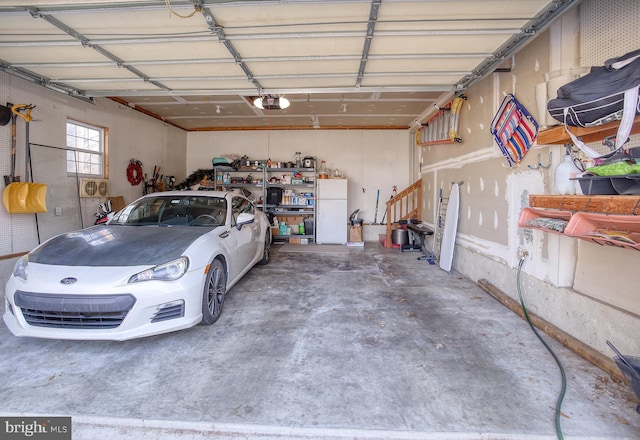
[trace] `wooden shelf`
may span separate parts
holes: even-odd
[[[612,246],[640,251],[640,195],[628,196],[578,195],[574,196],[564,195],[529,195],[529,206],[521,211],[518,227],[542,230],[546,232],[559,233],[555,223],[566,222],[564,229],[560,229],[564,235],[588,241],[602,245]]]
[[[572,133],[586,143],[595,142],[600,142],[605,138],[616,134],[619,126],[619,121],[615,121],[610,123],[595,127],[584,128],[580,127],[569,127]],[[539,132],[537,136],[537,141],[538,145],[563,144],[572,142],[563,125],[559,125]],[[636,134],[640,133],[640,116],[636,116],[631,132],[631,134]]]
[[[533,208],[544,208],[569,211],[576,211],[622,215],[633,215],[640,216],[640,195],[529,195],[529,206]]]

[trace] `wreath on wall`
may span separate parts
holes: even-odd
[[[142,164],[139,160],[131,159],[126,171],[127,175],[127,179],[129,183],[133,186],[137,186],[142,182],[143,178],[143,173]]]

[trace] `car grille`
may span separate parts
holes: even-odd
[[[33,326],[55,328],[84,329],[111,329],[119,326],[135,303],[135,298],[131,295],[71,295],[43,294],[17,291],[14,297],[15,303],[19,307],[27,323]]]

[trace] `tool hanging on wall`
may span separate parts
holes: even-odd
[[[371,224],[376,225],[380,224],[377,221],[378,206],[379,202],[380,191],[378,188],[376,198],[376,202],[374,218],[374,222]]]
[[[381,224],[385,224],[385,219],[389,209],[389,203],[386,203],[386,208],[383,216],[381,222]],[[397,194],[397,187],[394,185],[392,189],[392,195],[390,196],[390,200],[392,200]]]
[[[146,172],[144,176],[144,180],[143,195],[145,195],[154,192],[159,192],[164,191],[164,185],[163,178],[164,176],[160,174],[161,167],[156,165],[154,168],[153,174],[151,179],[147,180]]]
[[[16,137],[15,120],[16,116],[11,112],[11,104],[7,102],[7,106],[0,106],[0,126],[4,126],[11,122],[12,122],[12,141],[10,153],[11,157],[11,174],[8,176],[4,176],[5,185],[9,185],[11,183],[15,181],[19,181],[19,176],[18,179],[15,175],[15,171]]]
[[[47,185],[40,183],[32,183],[33,178],[32,176],[30,146],[29,135],[29,124],[32,119],[31,112],[35,107],[35,105],[21,104],[11,106],[12,118],[20,117],[24,119],[26,123],[25,136],[25,182],[16,181],[15,170],[15,153],[13,150],[15,147],[15,122],[12,126],[12,174],[10,177],[11,182],[7,184],[2,196],[3,204],[6,210],[11,214],[30,213],[46,212],[46,195]],[[5,176],[5,182],[9,181]],[[20,112],[25,109],[25,113]]]
[[[15,175],[16,161],[16,140],[17,136],[16,133],[17,119],[17,115],[11,111],[12,103],[6,103],[9,109],[11,124],[11,147],[10,151],[11,161],[11,168],[10,175],[4,177],[5,185],[7,186],[12,183],[20,181],[20,177]]]

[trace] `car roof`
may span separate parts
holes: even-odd
[[[160,192],[148,194],[145,196],[152,196],[161,197],[165,196],[169,197],[190,196],[218,197],[226,197],[224,196],[230,192],[228,191],[207,191],[190,190],[186,191],[170,191]]]
[[[144,196],[145,197],[188,197],[192,196],[207,197],[214,197],[223,198],[227,196],[227,195],[242,196],[244,197],[243,194],[237,191],[213,191],[191,190],[186,191],[170,191],[151,193]]]

